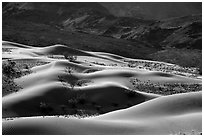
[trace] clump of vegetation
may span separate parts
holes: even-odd
[[[68,106],[70,106],[69,112],[67,113],[74,115],[74,114],[85,117],[98,114],[100,111],[102,107],[98,105],[94,102],[93,104],[93,102],[89,102],[85,93],[83,94],[75,94],[77,95],[70,97],[72,98],[69,98],[68,102]],[[84,109],[85,108],[87,109]]]
[[[16,92],[20,90],[22,88],[14,82],[14,80],[8,77],[3,74],[2,75],[2,96],[4,96],[10,93]]]
[[[73,62],[77,60],[77,56],[72,55],[66,56],[68,55],[64,55],[64,58],[70,61],[71,62]]]
[[[100,63],[96,61],[97,62],[91,62],[98,65],[106,66],[106,64],[104,63]]]
[[[74,74],[73,76],[74,69],[70,67],[66,67],[65,71],[69,76],[69,78],[68,79],[64,77],[60,76],[58,76],[59,81],[67,88],[68,88],[68,85],[66,84],[69,84],[69,87],[72,89],[74,89],[75,86],[82,86],[86,85],[86,84],[91,82],[92,81],[88,79],[84,79],[78,80],[75,76],[74,78]]]
[[[86,86],[88,82],[89,83],[92,81],[88,79],[80,79],[82,80],[78,80],[76,84],[78,86]]]
[[[67,84],[69,84],[70,88],[73,89],[75,88],[73,87],[75,87],[77,83],[77,79],[73,76],[73,69],[71,67],[67,67],[66,66],[65,71],[69,76],[69,79],[67,79],[61,76],[58,76],[59,81],[67,88],[68,88]]]
[[[172,74],[182,75],[190,77],[197,77],[197,75],[201,72],[199,71],[203,69],[201,69],[195,67],[185,67],[177,65],[170,64],[158,62],[151,62],[139,60],[137,61],[133,61],[125,60],[125,62],[128,62],[127,66],[131,68],[135,68],[144,69],[152,71],[159,71],[167,73]]]
[[[74,69],[70,67],[66,67],[65,70],[65,72],[71,75],[74,71]]]
[[[7,61],[3,61],[2,66],[2,94],[3,96],[13,92],[17,92],[21,87],[14,82],[14,79],[17,78],[18,78],[31,73],[32,71],[31,72],[30,68],[28,64],[22,64],[22,62],[20,62],[9,60],[5,60]]]
[[[12,48],[2,48],[2,52],[12,53],[10,52],[12,52]]]
[[[83,118],[94,117],[100,115],[98,113],[90,114],[82,114],[77,111],[72,115],[66,115],[63,117],[70,118],[75,118],[79,119]]]
[[[130,80],[130,81],[133,85],[136,90],[144,92],[157,94],[164,95],[168,95],[182,93],[193,92],[197,92],[202,90],[202,86],[201,84],[191,83],[153,83],[150,81],[140,81],[139,79],[135,78],[134,78]]]
[[[4,61],[2,64],[2,96],[4,96],[10,93],[17,92],[21,87],[14,82],[14,79],[20,77],[22,75],[22,71],[17,67],[16,68],[16,63],[14,61],[8,60],[9,61]]]
[[[14,61],[8,60],[9,61],[4,61],[2,65],[2,73],[8,77],[11,78],[17,78],[21,76],[22,74],[21,70],[17,67],[16,68],[16,63]]]

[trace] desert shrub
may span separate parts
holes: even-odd
[[[22,73],[23,72],[19,71],[21,70],[16,67],[16,63],[13,61],[10,60],[3,62],[2,67],[2,73],[8,77],[13,78],[20,77]]]
[[[2,96],[4,96],[10,93],[16,92],[20,89],[22,88],[14,82],[14,80],[8,77],[3,74],[2,77]]]
[[[87,79],[80,79],[82,80],[78,80],[76,84],[78,86],[88,85],[86,84],[91,82],[91,80]]]
[[[60,76],[58,76],[59,81],[64,85],[64,87],[68,88],[67,84],[65,83],[68,83],[71,89],[75,89],[73,88],[75,87],[77,83],[77,79],[74,77],[72,73],[73,73],[73,69],[70,67],[66,67],[65,70],[66,73],[70,76],[69,79],[65,79],[64,77]]]
[[[27,64],[23,64],[24,71],[22,71],[22,75],[26,75],[32,73],[32,71],[28,65]]]
[[[202,89],[202,84],[190,83],[153,83],[150,81],[141,81],[136,78],[135,79],[131,79],[130,82],[133,84],[134,88],[135,89],[139,91],[150,93],[165,95],[168,95],[182,93],[194,92],[201,91]]]
[[[99,65],[106,66],[106,64],[105,63],[93,62],[92,63]]]
[[[135,67],[134,63],[130,62],[128,62],[128,67],[132,68]]]
[[[182,75],[190,77],[197,77],[198,71],[199,70],[194,67],[184,67],[177,65],[171,65],[164,63],[156,62],[140,61],[131,61],[125,60],[125,62],[128,62],[128,67],[136,67],[140,69],[144,69],[156,71],[161,71],[169,74],[173,74]]]
[[[16,92],[20,89],[22,88],[14,82],[14,78],[18,78],[18,77],[22,76],[23,73],[22,72],[16,65],[17,64],[13,61],[9,60],[8,61],[4,61],[2,64],[2,95],[4,96],[10,93]]]
[[[73,62],[77,60],[77,56],[69,55],[70,56],[64,55],[65,59],[70,60],[68,61]]]
[[[29,69],[30,69],[28,65],[26,64],[24,64],[24,68],[28,70]]]
[[[72,67],[66,67],[65,70],[66,73],[71,74],[75,71],[74,70]]]
[[[85,84],[91,82],[91,80],[85,79],[78,80],[77,78],[73,76],[74,69],[70,67],[66,67],[65,72],[70,76],[69,79],[65,79],[64,77],[58,76],[59,81],[67,88],[68,88],[67,84],[65,83],[68,83],[71,89],[74,89],[75,86],[80,86],[87,85]]]

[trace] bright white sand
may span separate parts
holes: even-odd
[[[128,64],[122,60],[130,60],[127,58],[112,54],[100,52],[89,52],[80,50],[76,50],[62,45],[56,45],[48,47],[39,48],[8,42],[3,42],[3,48],[10,48],[10,53],[2,52],[3,59],[8,58],[18,61],[25,62],[30,62],[38,60],[48,62],[48,64],[34,67],[31,69],[32,73],[14,80],[18,84],[23,88],[18,92],[4,96],[2,100],[3,114],[3,118],[12,117],[22,117],[20,118],[3,122],[3,134],[177,134],[182,133],[191,134],[192,130],[197,132],[201,132],[201,121],[202,115],[201,111],[202,107],[201,105],[202,99],[201,92],[193,93],[189,93],[167,96],[162,96],[135,91],[137,95],[131,98],[127,96],[127,92],[129,92],[133,86],[130,82],[130,78],[134,77],[142,81],[150,81],[154,83],[201,83],[201,79],[197,79],[160,72],[148,71],[143,69],[123,67]],[[53,105],[56,109],[60,106],[66,104],[69,99],[77,95],[84,95],[89,102],[94,102],[103,106],[108,113],[91,118],[79,119],[51,117],[41,118],[43,117],[28,117],[31,116],[39,116],[40,112],[37,108],[40,102],[45,102]],[[60,82],[59,76],[66,80],[88,80],[90,81],[80,86],[76,85],[72,90],[68,84]],[[78,57],[76,62],[70,62],[64,59],[57,59],[46,57],[51,54],[63,56],[66,55],[75,55]],[[123,109],[111,112],[113,103],[128,109]],[[69,74],[64,71],[68,67],[73,68],[73,72]],[[127,108],[128,103],[134,107]],[[105,65],[100,65],[101,62]],[[89,73],[84,73],[93,70]]]
[[[68,118],[48,117],[45,118],[39,117],[22,118],[3,122],[3,134],[139,134],[177,134],[182,133],[189,134],[193,134],[193,132],[200,133],[202,130],[202,114],[201,110],[202,106],[201,93],[187,93],[189,94],[173,95],[166,97],[160,97],[133,107],[127,109],[111,112],[104,115],[98,116],[93,118],[79,119]]]

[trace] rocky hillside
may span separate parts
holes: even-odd
[[[190,15],[159,20],[151,19],[143,19],[131,16],[123,17],[116,16],[110,13],[110,9],[105,8],[103,3],[3,3],[3,40],[6,40],[33,45],[46,45],[58,43],[68,44],[86,50],[102,51],[114,53],[118,53],[122,55],[137,58],[155,59],[160,61],[164,61],[163,58],[153,56],[153,55],[163,53],[164,50],[170,52],[174,51],[174,48],[179,49],[183,49],[184,53],[188,52],[199,53],[195,60],[201,60],[202,40],[202,15],[199,14],[195,15]],[[107,48],[107,45],[114,45],[115,48],[111,50]],[[171,63],[178,63],[174,57],[170,62]],[[190,64],[185,66],[195,66]],[[178,58],[183,58],[183,56],[179,56]],[[145,11],[143,14],[147,14]]]

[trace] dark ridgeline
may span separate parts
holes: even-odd
[[[44,46],[59,43],[72,46],[72,47],[86,50],[99,51],[114,53],[128,57],[164,61],[178,64],[184,66],[201,66],[202,34],[202,17],[201,13],[202,9],[202,3],[150,3],[92,3],[88,2],[55,3],[49,2],[51,3],[3,3],[3,40],[11,41],[38,46]]]

